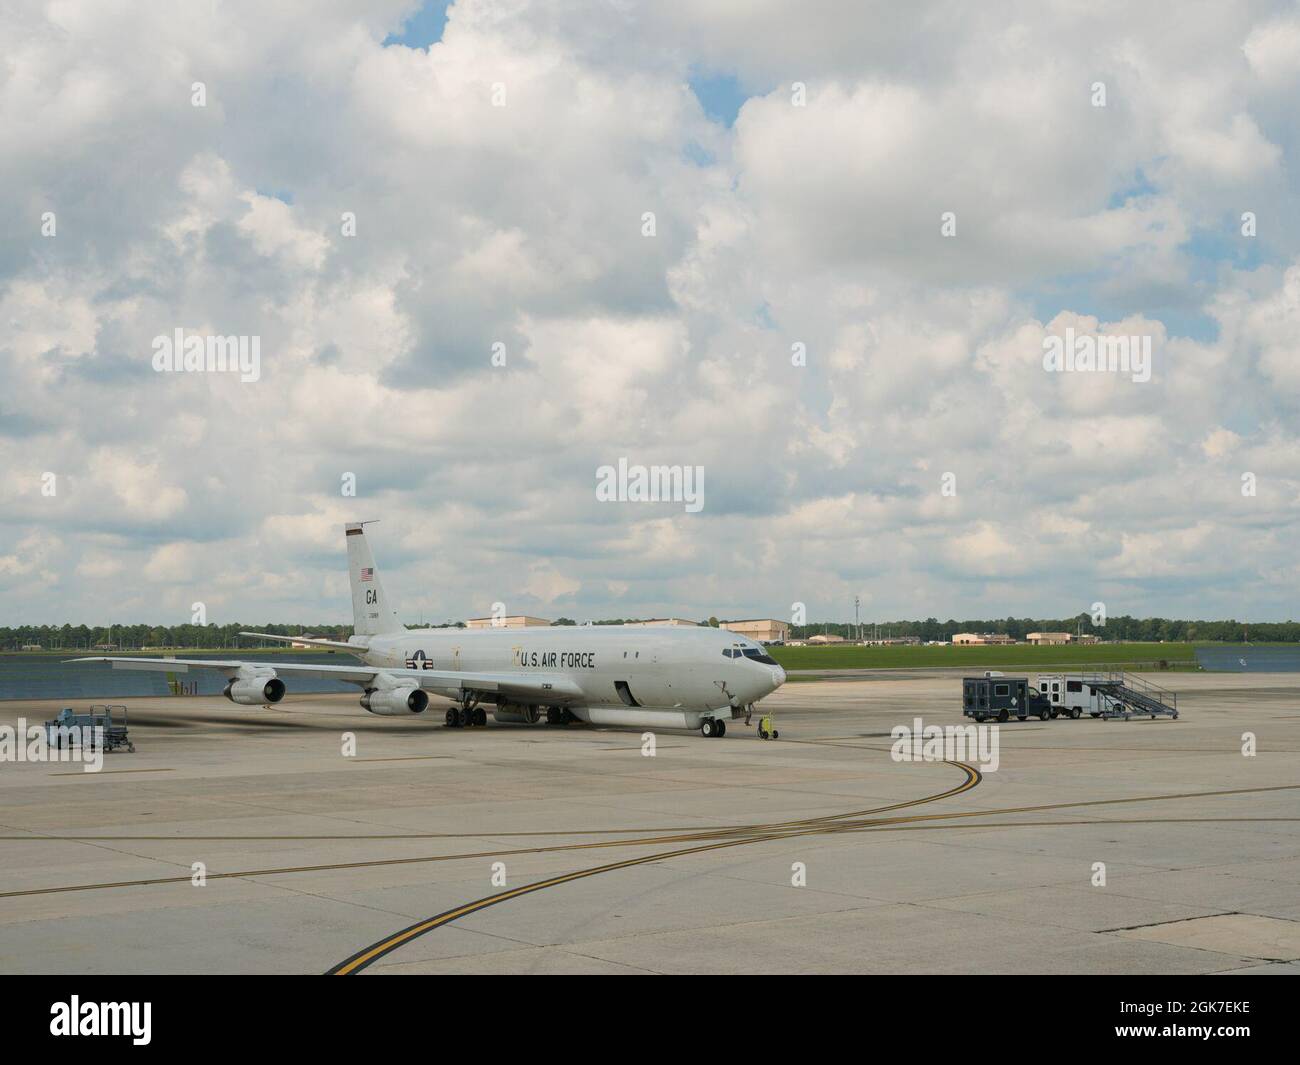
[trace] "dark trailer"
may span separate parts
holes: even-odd
[[[982,722],[991,717],[1005,723],[1012,715],[1023,721],[1032,714],[1045,721],[1053,716],[1050,700],[1041,697],[1036,689],[1030,686],[1027,677],[994,676],[994,677],[963,678],[963,715]]]

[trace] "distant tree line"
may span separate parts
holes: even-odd
[[[1064,632],[1097,636],[1106,641],[1146,642],[1300,642],[1300,622],[1257,622],[1186,620],[1159,618],[1136,618],[1127,615],[1107,618],[1105,626],[1093,626],[1089,614],[1082,613],[1070,618],[1041,619],[1008,617],[999,619],[940,621],[933,617],[918,621],[863,622],[860,627],[852,623],[816,623],[792,627],[792,636],[799,639],[825,632],[853,639],[860,629],[863,637],[914,636],[926,641],[950,641],[954,634],[966,632],[1005,634],[1021,642],[1030,632]]]
[[[1014,618],[975,620],[862,622],[862,636],[914,636],[926,641],[947,641],[958,632],[1000,632],[1021,641],[1031,631],[1095,634],[1108,641],[1177,642],[1277,642],[1300,643],[1300,622],[1191,621],[1157,618],[1111,617],[1104,627],[1093,627],[1087,613],[1069,618],[1046,619]],[[100,626],[58,625],[0,627],[0,649],[13,651],[35,644],[46,650],[92,650],[99,646],[117,649],[230,648],[255,646],[256,641],[239,637],[241,630],[288,636],[310,636],[345,641],[352,632],[352,626],[333,623],[317,625],[236,622],[225,624],[159,626],[142,624]],[[799,639],[825,632],[854,639],[859,627],[850,622],[827,622],[792,626],[792,636]],[[450,621],[439,624],[425,623],[406,627],[463,627],[463,622]],[[595,624],[619,624],[640,619],[606,619]],[[570,618],[557,618],[554,625],[577,625]],[[719,619],[711,617],[698,623],[717,626]]]
[[[168,626],[140,624],[116,624],[107,626],[63,625],[0,627],[0,649],[17,650],[26,645],[39,645],[44,649],[84,650],[110,646],[116,649],[252,647],[257,642],[237,635],[242,631],[259,631],[277,635],[295,636],[307,633],[329,639],[346,639],[352,630],[350,625],[327,624],[316,626],[235,622],[223,625],[209,624],[205,625],[187,624]]]

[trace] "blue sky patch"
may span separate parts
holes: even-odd
[[[734,123],[740,108],[751,94],[745,91],[734,74],[694,71],[689,79],[689,85],[709,118],[730,128]]]
[[[419,9],[407,17],[399,32],[387,36],[382,43],[384,47],[399,45],[416,49],[425,49],[441,40],[447,21],[447,12],[453,0],[424,0]]]

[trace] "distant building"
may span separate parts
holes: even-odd
[[[952,644],[960,646],[999,645],[1007,645],[1015,643],[1014,639],[1008,635],[995,633],[957,633],[952,638]]]
[[[32,652],[38,652],[43,650],[42,645],[34,643],[30,644],[22,645],[20,649],[21,651]]]
[[[1062,645],[1074,643],[1083,644],[1095,644],[1100,642],[1100,637],[1093,634],[1081,634],[1077,635],[1064,632],[1049,632],[1039,633],[1027,633],[1026,640],[1029,644],[1044,645]]]
[[[833,634],[817,634],[808,638],[807,643],[812,644],[823,644],[842,643],[846,642],[845,638],[841,636]]]
[[[899,636],[895,637],[868,638],[861,641],[862,645],[873,646],[885,646],[918,645],[922,642],[919,636]]]
[[[650,619],[639,621],[628,621],[623,623],[628,626],[656,627],[675,626],[689,626],[693,627],[698,626],[696,622],[685,619],[675,618],[668,618],[664,619]]]
[[[750,619],[724,622],[719,624],[721,628],[763,643],[785,643],[789,636],[791,625],[786,622],[775,619]]]
[[[545,627],[550,626],[550,620],[534,617],[521,615],[496,618],[491,617],[470,619],[466,622],[466,626],[471,629]]]

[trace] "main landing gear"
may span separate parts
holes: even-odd
[[[563,726],[568,724],[576,719],[572,713],[565,707],[546,707],[546,724],[549,726]]]
[[[705,718],[701,723],[701,732],[703,737],[708,738],[721,737],[725,735],[726,729],[726,722],[720,719]]]
[[[459,706],[453,705],[447,709],[445,717],[445,727],[453,728],[476,727],[486,726],[487,720],[486,710],[480,706],[480,696],[467,693]]]

